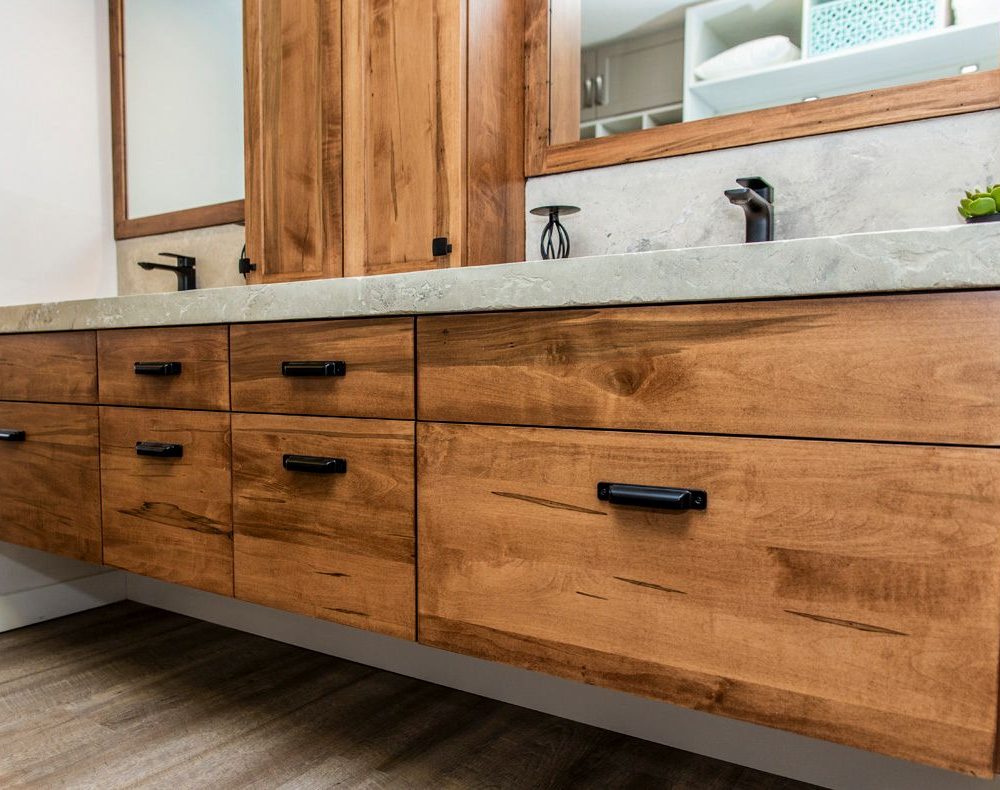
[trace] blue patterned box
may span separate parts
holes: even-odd
[[[809,56],[815,56],[933,29],[939,25],[939,5],[937,0],[830,0],[826,2],[814,2],[811,9],[809,44]]]

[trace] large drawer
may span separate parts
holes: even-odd
[[[1000,632],[1000,450],[423,424],[418,426],[419,634],[424,643],[974,774],[992,776],[997,717],[997,678]],[[679,512],[610,504],[597,497],[598,482],[705,490],[708,509]]]
[[[939,294],[428,317],[418,319],[419,418],[424,420],[798,437],[844,438],[939,443],[1000,445],[1000,291]]]
[[[221,413],[101,407],[101,463],[104,527],[104,557],[106,564],[144,575],[224,595],[233,595],[231,494],[230,415]]]
[[[101,563],[101,532],[98,421],[97,407],[0,402],[0,540],[95,563]]]
[[[93,404],[97,402],[97,373],[95,332],[90,331],[51,333],[0,335],[0,400]]]
[[[101,404],[186,409],[228,410],[230,401],[228,326],[198,326],[128,329],[102,331],[98,333],[99,387]]]
[[[232,391],[234,411],[404,419],[413,419],[414,413],[413,318],[395,318],[386,320],[338,320],[275,324],[233,325],[232,330]]]
[[[414,424],[410,422],[235,414],[233,420],[236,596],[245,600],[407,639],[415,639],[414,516]]]

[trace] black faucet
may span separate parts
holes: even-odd
[[[746,217],[746,242],[753,243],[774,240],[774,212],[773,208],[774,188],[760,177],[748,177],[736,179],[742,188],[726,190],[725,195],[732,204],[743,207]]]
[[[164,270],[176,272],[178,280],[178,291],[196,290],[196,261],[195,257],[171,253],[162,252],[158,254],[164,257],[171,257],[177,260],[176,266],[161,263],[137,262],[138,266],[145,270]]]

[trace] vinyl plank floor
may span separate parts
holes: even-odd
[[[805,790],[803,784],[342,660],[134,603],[126,602],[0,635],[0,788],[276,788],[300,790],[306,788],[473,788],[522,789],[652,788],[671,790]]]

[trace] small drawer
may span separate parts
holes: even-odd
[[[414,424],[408,422],[234,414],[233,436],[236,596],[240,599],[411,640],[415,638],[414,503]]]
[[[97,370],[95,333],[90,331],[30,334],[0,335],[0,400],[92,404],[97,403]]]
[[[230,415],[202,412],[101,407],[101,465],[105,564],[137,573],[231,597],[233,588],[231,490]]]
[[[229,404],[228,326],[199,326],[99,331],[97,340],[100,381],[100,403],[107,404],[185,409],[228,410]]]
[[[1000,445],[1000,291],[779,301],[426,317],[418,318],[419,420],[775,436]]]
[[[453,425],[418,425],[419,535],[419,633],[421,642],[888,754],[982,775],[992,775],[997,719],[997,657],[1000,652],[1000,450]]]
[[[232,393],[233,411],[399,419],[413,419],[414,413],[413,319],[403,318],[383,320],[343,320],[274,324],[234,325],[231,329],[232,355]]]
[[[0,402],[0,540],[93,563],[101,563],[101,529],[98,430],[98,409],[94,406],[57,405]]]

